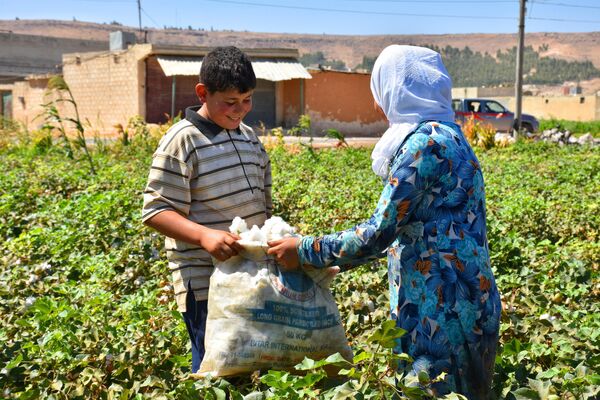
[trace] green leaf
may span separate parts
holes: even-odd
[[[248,394],[243,397],[244,400],[263,400],[265,399],[265,395],[261,392],[260,392],[255,391]]]
[[[268,373],[260,378],[261,382],[267,386],[279,389],[285,389],[289,388],[292,384],[292,382],[288,381],[290,374],[286,372],[279,371],[273,370],[269,370]]]
[[[541,400],[537,391],[530,388],[520,388],[516,390],[511,392],[515,397],[516,400]]]
[[[345,383],[341,385],[336,387],[333,391],[333,395],[332,399],[335,400],[345,400],[350,399],[354,400],[355,398],[356,391],[352,386],[351,382],[345,382]]]
[[[161,378],[158,377],[153,375],[149,375],[140,386],[141,387],[154,387],[165,388],[166,386],[164,382]]]
[[[364,351],[362,351],[354,356],[353,361],[354,364],[357,364],[364,360],[369,359],[372,357],[372,354],[368,352]]]
[[[59,380],[57,381],[53,381],[50,386],[53,390],[59,391],[61,390],[63,386],[63,382]]]
[[[539,380],[529,379],[529,385],[532,389],[536,390],[541,400],[547,400],[549,395],[549,390],[551,385],[551,381],[543,381]]]
[[[216,387],[212,387],[211,390],[212,394],[214,395],[216,400],[225,400],[227,399],[227,395],[225,391],[222,389]]]
[[[596,374],[593,374],[588,376],[589,381],[594,385],[600,385],[600,375]]]
[[[305,357],[302,362],[293,367],[297,370],[311,370],[322,367],[326,365],[333,365],[341,367],[352,366],[347,360],[343,358],[340,353],[335,353],[324,359],[317,361]]]
[[[9,370],[19,365],[23,359],[23,358],[22,354],[19,354],[8,363],[7,364],[5,368],[8,370]]]
[[[429,383],[430,382],[430,378],[428,373],[426,371],[422,370],[420,370],[417,375],[418,376],[418,380],[421,385],[425,385]]]
[[[563,371],[559,368],[557,367],[553,367],[545,371],[541,372],[537,374],[536,378],[541,379],[549,379],[554,377],[560,374]]]
[[[310,388],[327,376],[325,373],[309,373],[304,376],[296,379],[292,386],[296,389],[306,388]]]
[[[368,339],[369,342],[378,344],[385,348],[392,348],[396,346],[396,340],[406,334],[406,330],[396,327],[396,321],[392,320],[388,320],[383,322],[380,328],[377,329]]]

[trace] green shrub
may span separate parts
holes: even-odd
[[[578,135],[584,134],[589,132],[595,137],[600,137],[600,121],[573,121],[551,118],[553,119],[540,119],[540,125],[539,130],[541,131],[548,130],[553,128],[557,128],[561,130],[568,130],[572,133]]]
[[[373,358],[357,361],[355,369],[338,382],[322,376],[324,363],[306,361],[303,372],[263,371],[260,376],[211,381],[191,381],[187,375],[190,361],[186,329],[175,306],[161,237],[142,226],[139,220],[143,191],[153,150],[152,135],[141,145],[115,146],[93,153],[98,175],[90,175],[88,166],[66,158],[63,150],[54,146],[40,153],[33,144],[0,148],[0,308],[0,388],[3,398],[159,398],[164,399],[223,398],[228,392],[231,398],[299,398],[303,395],[375,398],[392,391],[393,355],[372,341],[388,316],[387,272],[384,259],[339,275],[332,285],[355,355],[367,354]],[[492,260],[504,305],[494,387],[497,398],[593,398],[598,395],[600,355],[600,239],[600,178],[600,151],[596,148],[520,142],[507,148],[478,151],[486,182],[489,236]],[[308,235],[348,228],[370,216],[383,185],[370,169],[370,149],[345,148],[316,151],[303,150],[295,155],[275,146],[270,152],[273,167],[275,211]],[[423,390],[404,389],[402,397],[426,398]],[[387,382],[383,389],[375,383],[378,378]]]

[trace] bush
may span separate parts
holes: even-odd
[[[567,130],[574,134],[580,135],[581,134],[590,133],[596,138],[600,137],[600,121],[572,121],[557,119],[551,118],[553,119],[540,119],[540,125],[539,130],[542,131],[557,128],[562,131]]]
[[[0,388],[3,398],[105,398],[218,399],[229,394],[231,398],[325,398],[332,397],[381,398],[393,391],[395,357],[379,341],[401,333],[387,329],[388,299],[386,262],[375,262],[339,275],[332,285],[346,328],[357,357],[354,370],[347,365],[343,381],[324,378],[322,369],[330,361],[304,361],[298,371],[263,371],[259,376],[210,381],[191,381],[187,375],[190,359],[185,326],[175,306],[161,237],[139,223],[142,194],[152,154],[148,146],[115,146],[94,154],[98,175],[90,175],[88,166],[67,158],[56,145],[40,153],[32,144],[0,148],[0,308]],[[597,148],[518,142],[512,147],[478,152],[486,183],[489,237],[493,264],[504,305],[494,387],[496,398],[593,398],[598,396],[600,353],[600,214],[598,207],[600,152]],[[296,225],[304,233],[325,233],[348,228],[368,217],[375,207],[382,185],[370,169],[370,149],[339,148],[319,151],[299,150],[296,155],[276,146],[269,151],[273,165],[275,212]],[[423,389],[403,388],[404,398],[428,398]]]
[[[472,147],[478,147],[484,149],[494,148],[496,131],[492,125],[476,121],[473,116],[469,116],[462,126],[462,131]]]

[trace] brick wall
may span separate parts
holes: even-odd
[[[152,123],[165,123],[171,113],[172,85],[172,81],[173,77],[166,77],[157,60],[156,56],[152,56],[147,58],[145,67],[146,71],[146,121]],[[198,82],[198,76],[176,76],[175,115],[181,113],[183,118],[185,108],[190,106],[200,104],[195,92],[195,86]]]
[[[300,101],[301,101],[301,90],[302,80],[298,79],[293,79],[295,80],[281,81],[280,84],[282,89],[278,92],[281,96],[280,109],[277,123],[287,128],[292,127],[297,124],[299,117],[302,112]],[[304,85],[307,83],[304,80]]]
[[[537,118],[549,119],[553,118],[577,121],[592,121],[600,119],[600,96],[564,96],[548,97],[524,96],[522,104],[522,112],[533,115]],[[515,111],[515,101],[514,97],[496,98],[507,106],[511,111]]]
[[[62,38],[24,34],[18,34],[10,32],[0,32],[0,44],[2,63],[0,63],[0,75],[15,76],[25,76],[32,74],[61,73],[62,54],[66,53],[108,50],[108,42],[78,39]]]
[[[523,96],[522,101],[522,112],[532,115],[539,119],[550,119],[552,118],[579,121],[591,121],[600,119],[600,97],[597,95],[581,96]],[[503,96],[497,93],[492,95],[484,90],[486,88],[470,87],[464,88],[453,88],[452,92],[452,96],[456,98],[465,97],[465,98],[472,97],[472,98],[483,97],[493,99],[500,102],[513,112],[515,111],[515,105],[514,88],[504,88],[508,94]]]
[[[373,106],[373,99],[370,89],[370,74],[352,73],[333,71],[310,71],[312,79],[305,81],[305,113],[310,114],[313,134],[320,135],[327,129],[336,129],[348,136],[379,136],[387,127],[387,123],[375,110]]]
[[[49,77],[41,78],[29,79],[25,81],[15,82],[12,89],[12,118],[24,124],[30,130],[35,130],[40,128],[44,123],[44,119],[41,115],[44,108],[40,105],[51,99],[45,97],[45,93]]]
[[[133,51],[109,52],[92,55],[84,54],[80,56],[70,55],[65,61],[63,68],[63,73],[65,80],[68,84],[79,107],[81,121],[89,121],[93,129],[102,134],[109,134],[115,131],[114,126],[119,123],[125,125],[130,117],[144,113],[139,93],[143,88],[143,82],[139,82],[140,78],[138,69],[143,61],[139,60],[137,53]]]

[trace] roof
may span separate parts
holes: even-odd
[[[268,59],[255,59],[251,61],[257,79],[262,79],[272,81],[279,81],[295,79],[311,79],[311,75],[308,72],[297,60],[290,58],[279,59],[272,58]],[[198,76],[202,62],[202,57],[163,56],[158,55],[157,59],[166,76]]]

